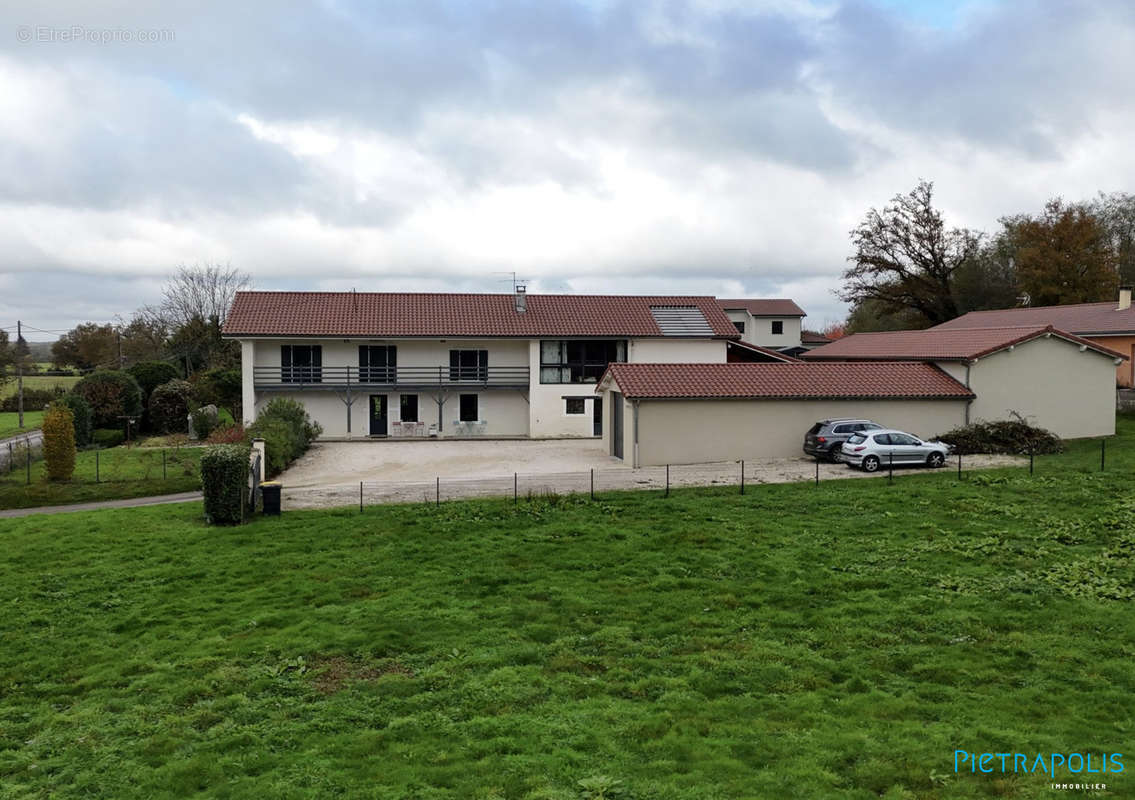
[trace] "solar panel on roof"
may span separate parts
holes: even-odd
[[[695,306],[651,306],[650,311],[656,323],[664,336],[680,336],[703,337],[713,335],[713,330],[700,309]]]

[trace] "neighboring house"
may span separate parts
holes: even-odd
[[[713,297],[488,294],[462,294],[239,291],[223,328],[224,337],[241,342],[244,413],[249,423],[270,398],[284,396],[300,400],[329,437],[456,435],[556,437],[600,436],[604,414],[594,388],[610,362],[726,362],[726,343],[738,333]]]
[[[959,381],[934,365],[922,363],[794,363],[660,364],[612,364],[595,390],[603,397],[604,443],[607,452],[635,466],[708,462],[758,458],[800,456],[805,433],[817,419],[847,417],[866,418],[927,437],[961,425],[974,394]]]
[[[801,330],[801,344],[797,347],[784,348],[781,352],[798,358],[808,351],[829,343],[834,340],[819,333],[813,331]]]
[[[1014,413],[1065,438],[1113,435],[1115,420],[1115,368],[1124,362],[1126,356],[1090,340],[1057,329],[1050,325],[1021,327],[964,328],[952,329],[942,326],[926,330],[852,334],[803,355],[808,362],[918,361],[931,363],[944,370],[974,392],[975,398],[967,408],[966,421],[1008,419]]]
[[[795,348],[801,346],[801,320],[806,314],[794,301],[787,299],[717,299],[718,304],[723,308],[739,334],[743,342],[772,349]]]
[[[1103,347],[1120,352],[1129,358],[1117,367],[1116,380],[1118,385],[1129,388],[1135,386],[1135,309],[1132,305],[1132,287],[1121,287],[1118,302],[1093,303],[1044,307],[1034,307],[972,312],[937,326],[933,330],[955,330],[959,329],[1035,325],[1047,325],[1077,335]]]

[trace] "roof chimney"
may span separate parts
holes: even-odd
[[[517,313],[526,313],[526,286],[517,283],[514,288],[515,308]]]
[[[1119,287],[1119,297],[1117,310],[1121,311],[1129,309],[1131,306],[1133,286],[1128,285]]]

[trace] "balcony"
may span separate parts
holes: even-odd
[[[295,391],[318,390],[402,390],[527,389],[529,385],[529,368],[525,366],[452,367],[440,366],[359,367],[354,366],[258,366],[253,368],[254,387],[258,390]]]

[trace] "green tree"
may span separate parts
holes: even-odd
[[[1090,204],[1090,210],[1105,229],[1116,263],[1120,281],[1125,285],[1135,285],[1135,195],[1117,192],[1109,194],[1102,193]]]
[[[61,336],[52,346],[52,356],[55,363],[62,366],[72,366],[83,369],[118,366],[117,347],[117,335],[113,326],[88,322],[79,325]]]
[[[1115,297],[1118,282],[1117,261],[1106,228],[1086,204],[1066,204],[1057,197],[1047,203],[1043,213],[1003,218],[1004,234],[1015,255],[1017,279],[1021,290],[1028,297],[1030,305],[1042,306],[1104,301]]]
[[[933,183],[922,181],[911,192],[897,195],[882,211],[872,208],[860,224],[850,234],[854,252],[848,259],[853,265],[843,273],[844,284],[838,295],[845,301],[857,306],[869,301],[882,313],[896,316],[909,311],[925,323],[916,327],[942,323],[959,315],[953,289],[954,273],[977,257],[983,234],[963,228],[947,228],[941,213],[933,204]]]
[[[123,416],[139,417],[142,412],[142,392],[136,380],[128,372],[112,370],[99,370],[85,377],[75,385],[73,392],[85,399],[91,408],[94,428],[124,428]]]
[[[44,459],[48,478],[53,481],[63,481],[70,480],[74,471],[76,452],[75,434],[73,413],[69,407],[60,403],[52,403],[45,413],[42,426]]]

